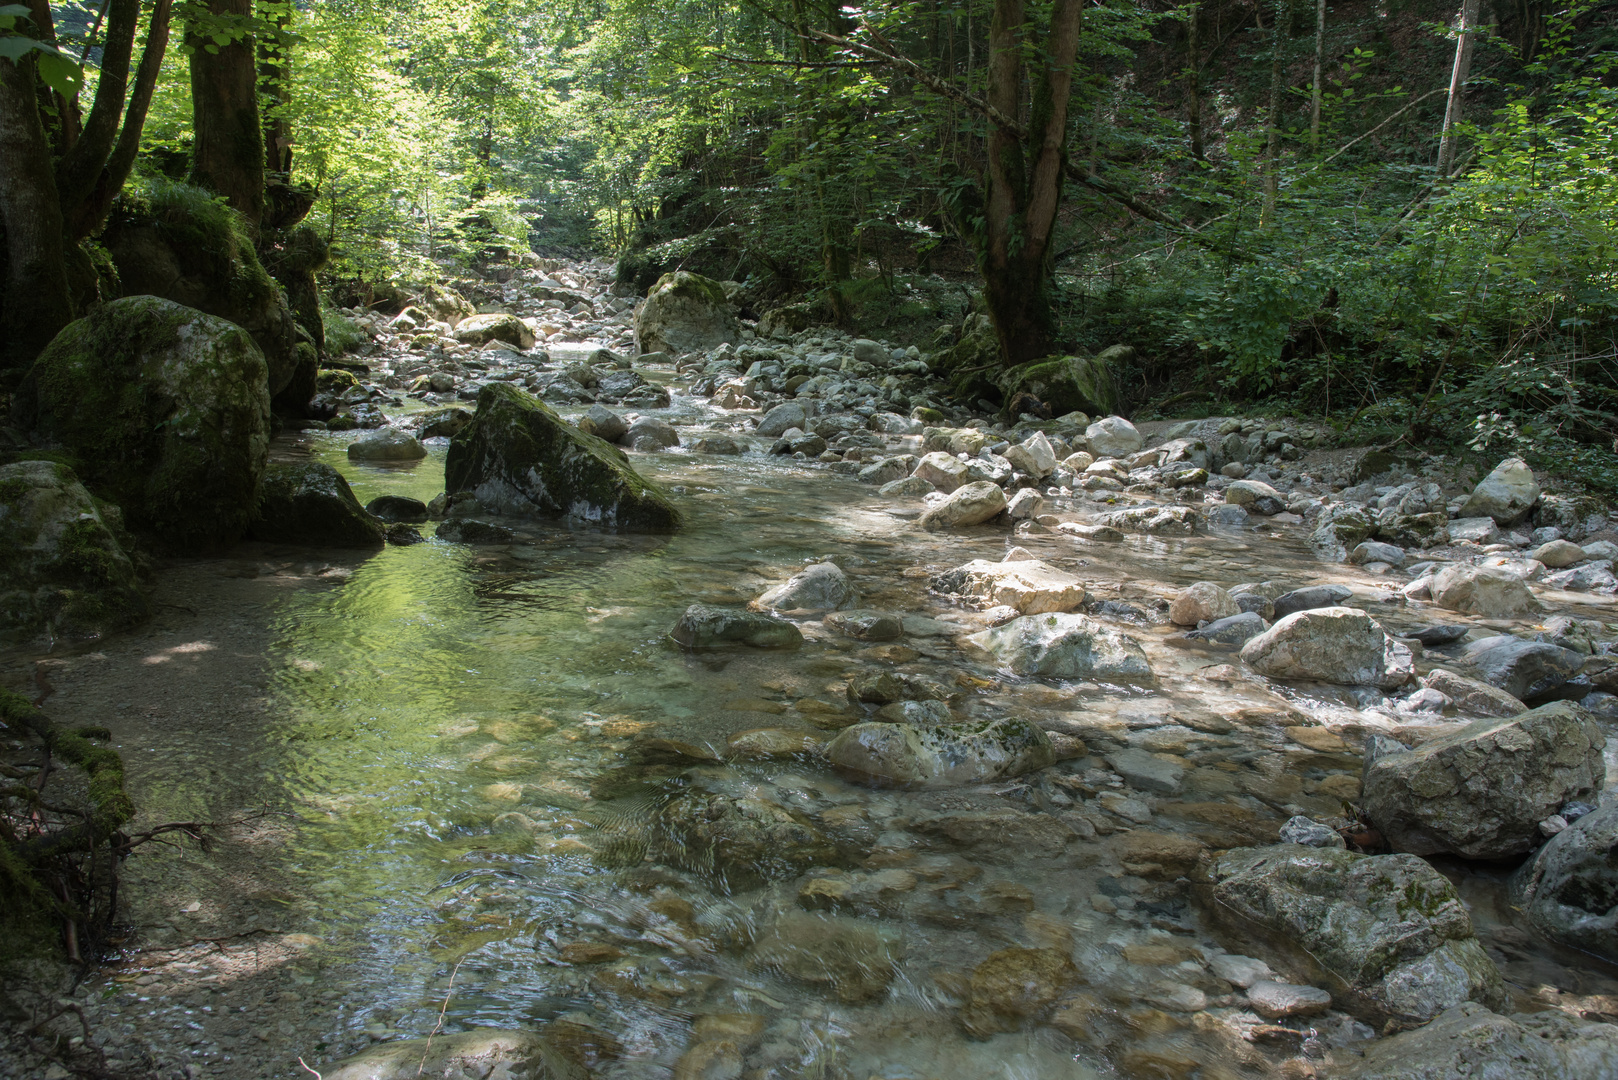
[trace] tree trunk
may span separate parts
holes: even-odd
[[[1205,158],[1200,90],[1200,62],[1198,36],[1199,5],[1194,4],[1190,7],[1187,19],[1187,53],[1185,77],[1187,105],[1187,120],[1192,158],[1200,161]]]
[[[1456,154],[1457,140],[1456,126],[1461,122],[1464,84],[1469,77],[1473,33],[1478,17],[1478,0],[1464,0],[1460,18],[1459,31],[1440,143],[1436,172],[1439,179],[1446,179],[1452,170]]]
[[[265,168],[267,173],[289,174],[291,169],[292,153],[291,127],[280,112],[286,101],[290,73],[287,53],[290,47],[286,32],[291,19],[291,8],[275,15],[276,34],[257,42],[260,83],[267,105],[264,128]]]
[[[1315,41],[1313,79],[1311,98],[1311,149],[1318,152],[1320,137],[1320,123],[1323,89],[1322,85],[1323,67],[1324,34],[1326,22],[1326,0],[1317,0],[1317,21]]]
[[[0,218],[6,242],[4,292],[0,294],[0,366],[15,367],[26,365],[74,316],[64,257],[62,214],[53,173],[51,149],[39,114],[34,61],[26,57],[20,61],[0,60]]]
[[[217,46],[209,35],[207,22],[188,27],[194,134],[191,180],[224,196],[228,204],[242,214],[255,235],[263,214],[265,156],[257,97],[254,39],[249,33],[234,37],[228,45]],[[208,11],[217,16],[243,21],[254,13],[252,0],[208,0]]]
[[[1049,356],[1055,349],[1055,327],[1048,286],[1051,241],[1064,182],[1067,114],[1082,11],[1080,0],[1055,0],[1043,49],[1041,69],[1034,80],[1025,137],[997,123],[992,129],[988,150],[984,245],[980,262],[985,281],[985,298],[1005,364],[1015,365]],[[990,32],[987,105],[999,115],[1014,120],[1020,115],[1026,13],[1022,0],[996,0]]]
[[[1273,226],[1277,206],[1280,150],[1281,66],[1282,27],[1285,19],[1281,0],[1277,0],[1274,21],[1266,148],[1264,158],[1263,192],[1259,227],[1266,228]]]

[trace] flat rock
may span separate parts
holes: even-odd
[[[1363,1055],[1341,1071],[1342,1080],[1524,1080],[1604,1080],[1618,1075],[1618,1029],[1610,1024],[1577,1020],[1556,1009],[1504,1017],[1475,1002],[1464,1002],[1447,1010],[1423,1028],[1364,1043]]]
[[[1306,587],[1286,592],[1273,598],[1273,618],[1278,620],[1299,611],[1341,606],[1353,597],[1353,590],[1343,585],[1330,584]]]
[[[802,634],[792,623],[769,615],[743,610],[696,604],[688,607],[671,633],[672,639],[686,649],[696,650],[720,647],[730,643],[759,648],[796,648],[802,644]]]
[[[1173,795],[1181,791],[1185,768],[1177,763],[1152,754],[1138,748],[1131,747],[1105,756],[1106,761],[1125,781],[1129,786],[1139,791]]]
[[[1143,649],[1135,640],[1084,615],[1055,613],[1021,617],[961,639],[970,647],[986,653],[1018,675],[1064,678],[1093,678],[1126,682],[1150,681],[1154,675]]]
[[[1055,759],[1050,740],[1040,728],[1019,718],[919,727],[910,724],[877,722],[857,724],[842,731],[827,747],[827,759],[842,773],[867,784],[916,788],[944,788],[1014,776],[1049,766]]]
[[[1029,558],[1002,562],[976,560],[932,577],[930,584],[933,589],[944,593],[968,596],[990,605],[1009,605],[1024,615],[1070,611],[1082,605],[1086,597],[1086,590],[1080,579],[1043,562]]]
[[[1526,707],[1521,701],[1505,691],[1486,683],[1442,669],[1435,669],[1422,679],[1423,686],[1448,696],[1456,710],[1464,715],[1483,717],[1510,717],[1526,712]]]
[[[901,637],[904,631],[902,619],[895,614],[868,609],[856,609],[828,614],[823,620],[823,625],[841,635],[859,640],[876,641],[896,640]]]
[[[1255,1012],[1265,1019],[1274,1020],[1323,1014],[1331,1007],[1332,999],[1330,993],[1312,986],[1303,986],[1272,981],[1259,981],[1247,987],[1248,1002]]]

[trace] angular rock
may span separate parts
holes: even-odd
[[[1493,618],[1518,617],[1539,611],[1539,607],[1527,585],[1520,578],[1495,568],[1456,564],[1444,568],[1435,575],[1431,588],[1434,602],[1447,609]]]
[[[697,650],[721,647],[728,644],[738,644],[758,648],[798,648],[802,643],[802,633],[790,622],[767,615],[749,611],[694,604],[687,608],[671,633],[671,638],[686,649]]]
[[[1467,911],[1447,879],[1415,855],[1364,856],[1341,849],[1283,845],[1242,849],[1220,855],[1198,870],[1196,894],[1212,918],[1234,938],[1298,981],[1325,985],[1340,1008],[1379,1028],[1391,1022],[1395,1029],[1421,1024],[1464,1000],[1502,1007],[1508,999],[1500,974],[1475,937]]]
[[[638,452],[655,452],[681,445],[679,436],[668,422],[654,417],[640,417],[630,424],[619,442]]]
[[[1509,458],[1504,460],[1479,483],[1461,508],[1459,518],[1489,517],[1502,526],[1511,525],[1527,517],[1540,497],[1540,489],[1531,468],[1519,458]]]
[[[1480,1004],[1466,1002],[1448,1009],[1424,1027],[1364,1044],[1363,1055],[1338,1074],[1342,1080],[1597,1080],[1618,1076],[1618,1029],[1610,1024],[1577,1020],[1556,1009],[1507,1017],[1499,1015]]]
[[[918,520],[918,526],[932,532],[983,524],[1005,510],[1007,504],[1004,492],[1000,487],[987,481],[977,481],[958,488],[943,501],[924,512]]]
[[[1340,834],[1328,826],[1299,815],[1289,819],[1279,830],[1279,838],[1282,843],[1313,847],[1346,848],[1346,842]]]
[[[1451,521],[1446,528],[1446,534],[1450,543],[1468,542],[1482,545],[1496,543],[1501,535],[1494,520],[1488,516],[1476,518],[1462,518]]]
[[[1182,590],[1170,604],[1169,615],[1170,621],[1176,625],[1194,627],[1202,623],[1226,619],[1241,614],[1241,609],[1228,592],[1213,583],[1204,581],[1195,583]]]
[[[139,586],[136,570],[100,506],[67,466],[45,460],[0,466],[0,637],[19,638],[45,630],[54,638],[83,642],[136,624],[148,617],[151,609]],[[113,515],[117,509],[106,505],[106,514]]]
[[[1570,679],[1583,665],[1584,657],[1576,651],[1547,642],[1528,641],[1508,635],[1500,635],[1475,641],[1467,647],[1464,654],[1488,683],[1525,702],[1552,691]]]
[[[1144,444],[1144,436],[1127,420],[1118,416],[1108,416],[1089,425],[1085,432],[1089,452],[1100,458],[1117,458],[1126,457],[1139,451]]]
[[[541,401],[505,383],[491,383],[480,389],[474,421],[451,441],[445,464],[446,490],[451,494],[468,490],[491,512],[516,515],[561,515],[570,520],[627,531],[666,532],[679,528],[683,517],[662,492],[625,464],[608,444],[569,425]]]
[[[1478,680],[1470,679],[1444,669],[1435,669],[1422,679],[1423,685],[1448,697],[1456,710],[1462,714],[1485,717],[1512,717],[1527,711],[1524,703],[1505,691]]]
[[[879,641],[895,640],[901,637],[903,632],[902,622],[898,616],[884,612],[867,609],[845,610],[827,615],[822,621],[824,625],[835,632],[858,640]]]
[[[917,460],[912,455],[894,455],[882,458],[861,469],[857,475],[858,482],[879,485],[884,485],[908,477]]]
[[[1344,560],[1350,550],[1369,538],[1375,526],[1370,516],[1361,507],[1343,503],[1327,505],[1316,519],[1310,542],[1323,557],[1338,561]]]
[[[1386,690],[1405,685],[1414,677],[1413,658],[1409,648],[1386,634],[1381,626],[1360,610],[1342,606],[1297,612],[1279,619],[1269,630],[1245,643],[1240,654],[1243,660],[1261,674],[1278,679],[1319,681],[1348,686],[1371,686]]]
[[[908,477],[885,484],[877,491],[881,495],[889,498],[912,497],[920,497],[937,491],[936,487],[927,481],[913,475]]]
[[[858,596],[846,574],[832,562],[813,563],[784,583],[767,591],[749,605],[755,610],[837,611],[857,606]]]
[[[297,464],[272,464],[267,467],[261,490],[260,515],[248,532],[252,539],[278,543],[339,547],[376,548],[384,545],[383,529],[379,520],[359,504],[343,476],[330,466],[317,462]],[[427,520],[424,505],[417,520]]]
[[[1556,813],[1568,801],[1594,799],[1605,782],[1604,737],[1590,714],[1571,702],[1557,702],[1515,717],[1479,720],[1458,731],[1424,742],[1415,750],[1378,756],[1364,769],[1361,811],[1394,849],[1420,855],[1448,853],[1474,859],[1502,859],[1527,852],[1540,841],[1538,823]]]
[[[1049,737],[1038,727],[1020,717],[940,725],[924,728],[906,723],[860,723],[845,729],[827,746],[827,760],[841,772],[864,783],[914,788],[941,788],[972,784],[1026,773],[1051,765],[1055,758]]]
[[[1610,804],[1582,816],[1554,836],[1511,877],[1510,901],[1530,927],[1551,940],[1610,961],[1618,961],[1618,804]]]
[[[64,328],[41,354],[14,394],[11,421],[47,445],[64,449],[76,459],[79,477],[120,506],[129,524],[177,547],[203,547],[240,539],[256,513],[269,442],[270,405],[264,356],[244,330],[223,320],[150,295],[114,300]]]
[[[947,493],[953,492],[968,482],[968,465],[947,452],[936,451],[927,454],[920,459],[912,474],[916,478],[925,481],[938,490]]]
[[[515,315],[501,313],[469,316],[460,321],[452,334],[456,341],[466,344],[480,345],[493,341],[503,342],[522,350],[532,349],[536,342],[535,334],[524,322]]]
[[[722,344],[740,342],[740,328],[722,286],[713,280],[683,270],[666,274],[650,289],[646,300],[634,314],[635,342],[643,352],[665,352],[674,353],[705,352]]]
[[[962,639],[968,645],[986,653],[1018,675],[1063,678],[1090,678],[1128,682],[1150,681],[1154,675],[1142,647],[1131,638],[1088,617],[1076,614],[1027,615]]]
[[[1042,432],[1037,432],[1022,443],[1011,446],[1006,450],[1004,455],[1014,468],[1038,480],[1047,476],[1056,468],[1056,457],[1049,441]]]
[[[1198,518],[1195,510],[1187,506],[1144,506],[1112,511],[1099,516],[1098,524],[1116,529],[1125,533],[1140,533],[1169,536],[1190,536],[1196,532]]]
[[[1119,392],[1111,368],[1102,358],[1068,356],[1046,358],[1006,369],[993,377],[1008,403],[1020,393],[1030,394],[1049,407],[1053,416],[1063,417],[1071,413],[1110,413],[1119,406]]]
[[[935,591],[972,597],[989,605],[1007,605],[1026,615],[1073,610],[1083,604],[1086,594],[1083,583],[1076,577],[1034,559],[1005,562],[994,562],[979,559],[932,577],[930,584]]]
[[[392,462],[419,460],[427,455],[427,450],[415,437],[400,429],[391,427],[382,427],[369,432],[347,448],[347,456],[355,461]]]

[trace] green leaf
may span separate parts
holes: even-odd
[[[40,76],[51,88],[64,97],[73,97],[83,88],[84,74],[81,67],[58,52],[41,47],[37,63]]]
[[[0,39],[0,57],[15,62],[40,43],[25,37],[7,37]]]

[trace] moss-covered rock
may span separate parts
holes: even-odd
[[[572,520],[628,531],[665,532],[679,528],[682,516],[661,491],[620,460],[609,444],[570,425],[540,400],[504,383],[490,383],[480,390],[474,419],[452,439],[445,463],[446,490],[451,494],[470,490],[484,508],[499,513],[521,515],[562,515]]]
[[[164,182],[151,185],[143,194],[123,196],[115,207],[102,239],[116,266],[124,296],[153,295],[223,318],[247,330],[264,355],[269,394],[279,395],[294,378],[299,366],[297,324],[284,290],[262,265],[241,217],[202,188]]]
[[[149,606],[138,585],[135,568],[115,534],[116,524],[105,519],[101,507],[67,466],[44,460],[0,466],[0,639],[22,640],[45,631],[52,637],[86,641],[138,623],[150,615]]]
[[[360,505],[343,476],[327,464],[314,462],[295,464],[269,464],[263,478],[259,517],[249,530],[252,539],[291,544],[340,547],[377,548],[384,545],[383,524]]]
[[[949,395],[959,401],[974,405],[979,399],[999,401],[1003,393],[993,379],[1001,363],[999,343],[987,316],[974,314],[967,317],[955,342],[935,354],[930,361],[930,367],[945,378]]]
[[[247,332],[232,323],[154,296],[136,296],[115,301],[64,328],[39,357],[14,396],[13,421],[47,446],[70,453],[82,465],[80,476],[91,489],[123,507],[129,525],[175,547],[192,548],[237,540],[255,517],[268,448],[270,408],[264,357]]]
[[[1006,369],[995,375],[993,380],[1008,403],[1020,393],[1030,394],[1048,406],[1053,417],[1075,412],[1108,415],[1118,412],[1119,397],[1116,381],[1109,366],[1098,359],[1075,356],[1052,357]]]
[[[708,278],[685,271],[675,271],[660,278],[649,293],[646,301],[636,312],[634,322],[636,342],[644,353],[660,351],[675,353],[704,352],[721,344],[740,342],[740,325],[721,284]]]

